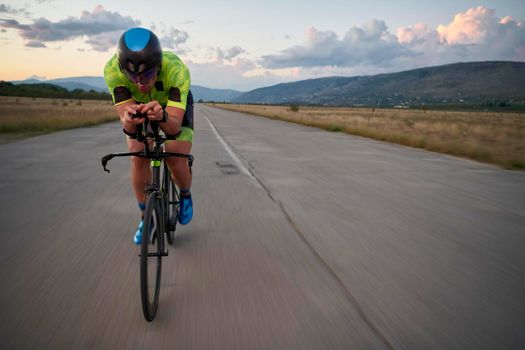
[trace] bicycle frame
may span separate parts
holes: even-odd
[[[191,170],[194,157],[190,154],[186,154],[170,152],[165,152],[162,148],[163,143],[168,139],[159,133],[159,127],[157,122],[151,122],[146,118],[143,125],[137,125],[137,133],[135,137],[138,141],[144,143],[144,150],[137,152],[133,152],[113,153],[105,155],[101,160],[104,170],[109,173],[110,171],[107,167],[108,162],[115,157],[128,157],[132,156],[151,159],[152,175],[151,181],[147,185],[145,189],[146,198],[150,193],[155,192],[160,194],[161,188],[161,174],[160,167],[164,158],[174,157],[187,158]],[[154,144],[153,148],[151,150],[150,147],[149,140],[153,140]],[[152,127],[149,133],[148,126]],[[167,208],[162,207],[163,211],[167,210]]]

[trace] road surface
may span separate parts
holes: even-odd
[[[0,266],[0,342],[7,349],[375,349],[525,349],[525,174],[431,152],[200,106],[196,108],[194,183],[195,219],[187,226],[179,227],[176,246],[164,260],[159,312],[153,324],[143,321],[140,305],[137,247],[131,242],[139,217],[130,188],[128,160],[116,159],[110,162],[111,175],[103,172],[98,159],[106,153],[126,150],[118,123],[66,131],[0,145],[0,221],[1,225]]]

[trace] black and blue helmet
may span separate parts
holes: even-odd
[[[158,38],[154,33],[147,29],[136,27],[128,30],[120,37],[117,50],[117,57],[121,68],[126,70],[131,73],[136,74],[142,73],[161,64],[162,60],[162,49]]]

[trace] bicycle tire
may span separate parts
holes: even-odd
[[[164,181],[163,181],[165,197],[165,204],[166,222],[165,229],[168,244],[173,246],[177,223],[177,219],[179,207],[179,193],[177,188],[171,177],[170,169],[165,165],[164,172]]]
[[[141,247],[140,264],[140,280],[142,308],[145,319],[149,322],[153,321],[158,309],[158,303],[160,288],[162,260],[162,255],[164,251],[163,230],[163,223],[161,220],[161,213],[157,193],[153,192],[147,198],[143,221],[144,223]],[[154,257],[150,254],[156,254]]]

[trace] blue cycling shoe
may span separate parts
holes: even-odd
[[[180,201],[180,205],[178,217],[178,220],[180,224],[184,225],[188,224],[191,220],[193,215],[193,206],[192,199],[191,195],[187,196],[181,196]]]
[[[141,220],[140,222],[137,230],[134,237],[134,242],[136,245],[140,245],[142,241],[143,226],[143,221]]]
[[[134,243],[138,245],[139,245],[142,243],[142,239],[144,228],[144,224],[142,219],[140,222],[137,230],[134,237]],[[152,236],[153,232],[155,232],[157,228],[156,227],[155,223],[152,219],[150,227],[150,239]]]

